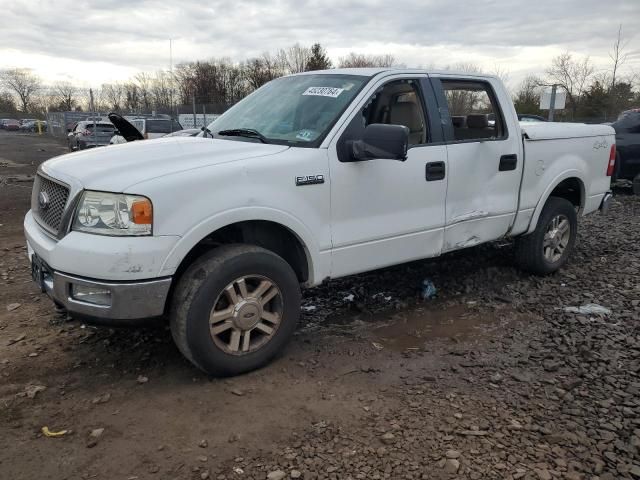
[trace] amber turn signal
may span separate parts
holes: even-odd
[[[131,209],[131,219],[133,223],[138,224],[152,224],[152,205],[149,199],[141,199],[133,202]]]

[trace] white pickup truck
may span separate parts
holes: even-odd
[[[508,92],[497,78],[483,75],[389,69],[346,69],[303,73],[274,80],[247,97],[209,125],[199,137],[165,138],[67,154],[41,164],[33,187],[32,206],[24,222],[33,276],[40,288],[71,315],[115,325],[153,317],[169,319],[176,344],[189,361],[210,374],[231,375],[257,368],[279,353],[293,333],[299,315],[301,286],[313,286],[329,279],[429,257],[507,237],[515,238],[515,260],[524,269],[541,275],[555,271],[566,262],[576,238],[578,216],[608,208],[615,157],[614,129],[601,125],[539,123],[520,126]]]

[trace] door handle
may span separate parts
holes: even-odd
[[[426,164],[426,171],[425,175],[426,181],[436,181],[441,180],[445,178],[446,167],[445,166],[445,162],[441,161],[436,162],[430,162]]]
[[[517,154],[509,154],[507,155],[502,155],[500,158],[499,167],[499,171],[511,171],[516,169],[517,165]]]

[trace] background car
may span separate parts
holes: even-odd
[[[10,131],[18,131],[20,128],[20,123],[18,120],[14,119],[2,119],[1,123],[2,127],[2,129]]]
[[[3,124],[3,128],[6,130],[16,131],[20,130],[20,122],[17,120],[13,118],[8,118],[4,120]]]
[[[32,124],[38,119],[32,118],[28,118],[26,119],[21,119],[20,122],[20,130],[28,130],[27,126]]]
[[[68,147],[72,151],[108,145],[116,130],[113,124],[108,121],[100,120],[102,121],[82,121],[77,123],[68,135]]]
[[[142,135],[146,139],[150,139],[159,138],[171,133],[183,130],[182,126],[175,120],[168,117],[137,117],[125,116],[127,117],[122,117],[135,127]],[[126,140],[121,135],[115,135],[110,142],[112,144],[126,143]]]
[[[518,114],[518,120],[521,122],[527,122],[531,123],[540,122],[546,122],[547,120],[543,117],[538,115],[530,114]]]
[[[621,113],[616,121],[611,126],[616,130],[616,163],[614,179],[624,179],[633,181],[634,193],[640,194],[640,108],[635,108]]]
[[[26,119],[21,121],[20,129],[21,131],[30,132],[38,132],[39,130],[46,133],[47,127],[47,122],[42,120],[34,119]]]

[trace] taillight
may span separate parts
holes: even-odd
[[[616,145],[612,144],[610,151],[610,153],[607,171],[607,176],[610,176],[609,177],[613,175],[615,170],[616,154]]]

